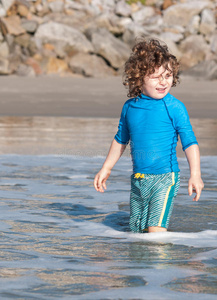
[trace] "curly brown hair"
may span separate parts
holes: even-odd
[[[166,69],[172,72],[173,76],[173,82],[172,86],[176,86],[179,81],[179,63],[174,55],[170,53],[166,44],[163,44],[158,41],[159,40],[153,39],[148,40],[145,39],[138,41],[132,49],[132,52],[129,58],[126,62],[125,65],[123,83],[129,90],[128,97],[135,97],[140,96],[142,91],[142,87],[144,83],[144,78],[154,73],[156,69],[160,68],[162,65]]]

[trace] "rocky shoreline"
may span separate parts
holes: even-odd
[[[52,74],[101,78],[118,75],[122,72],[124,63],[129,55],[136,38],[142,37],[154,37],[166,42],[172,52],[181,61],[182,71],[186,74],[211,79],[217,79],[217,0],[148,0],[144,1],[128,0],[74,0],[0,0],[0,74],[5,75],[16,74],[22,76],[35,76]]]

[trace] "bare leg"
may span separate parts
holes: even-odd
[[[167,230],[167,228],[151,226],[152,227],[148,227],[148,231],[149,233],[156,232],[166,232]]]

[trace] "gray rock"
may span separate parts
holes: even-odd
[[[102,58],[95,55],[92,55],[83,53],[79,53],[74,56],[71,59],[69,63],[70,68],[73,72],[74,73],[81,74],[87,77],[103,78],[104,77],[113,76],[115,71],[108,67],[108,66]]]
[[[213,80],[217,79],[217,62],[213,60],[208,60],[210,61],[204,61],[189,69],[182,73],[185,75],[190,76],[191,76],[199,78],[203,78],[207,80]]]
[[[9,60],[8,58],[9,62],[9,68],[11,73],[17,72],[16,71],[23,58],[22,50],[20,46],[18,44],[14,44],[13,51],[12,53],[10,50]]]
[[[70,8],[74,10],[84,10],[85,8],[86,7],[82,4],[74,1],[69,0],[65,0],[65,9],[70,9]]]
[[[73,48],[75,52],[93,52],[93,47],[91,44],[83,34],[79,31],[73,28],[63,24],[52,22],[51,22],[40,25],[38,28],[35,35],[36,42],[39,47],[40,43],[49,43],[60,46],[64,49],[64,48],[69,46]]]
[[[16,37],[15,36],[14,42],[24,48],[28,48],[30,39],[30,35],[26,33],[21,35],[20,35]]]
[[[74,10],[73,15],[67,15],[63,13],[54,13],[46,15],[43,19],[43,23],[48,23],[52,21],[53,22],[63,24],[72,27],[77,30],[83,32],[85,27],[87,26],[88,22],[94,18],[87,15],[84,11],[75,11]]]
[[[38,16],[42,17],[48,15],[50,12],[49,5],[48,1],[43,1],[43,4],[39,2],[37,3],[39,4],[35,5],[35,9],[37,13]]]
[[[64,2],[62,1],[57,1],[59,0],[51,2],[50,1],[49,6],[50,10],[55,13],[62,12],[64,9]]]
[[[15,1],[16,0],[1,0],[1,2],[3,6],[3,7],[5,10],[6,12],[8,10]]]
[[[36,21],[32,20],[24,20],[21,22],[21,26],[29,33],[33,33],[37,30],[38,24]]]
[[[131,15],[131,6],[128,4],[123,0],[119,1],[118,1],[115,8],[115,12],[116,14],[121,16],[128,17]]]
[[[163,18],[159,15],[154,15],[154,16],[149,18],[147,24],[144,24],[144,28],[148,31],[150,35],[155,34],[160,34],[162,32],[163,24]]]
[[[100,55],[108,61],[114,68],[118,68],[122,67],[128,57],[129,57],[130,51],[129,47],[123,42],[117,38],[116,38],[109,32],[106,29],[102,28],[100,29],[96,29],[90,30],[87,34],[89,37],[96,53]]]
[[[215,53],[217,56],[217,33],[212,36],[210,48],[212,53]]]
[[[119,18],[119,20],[118,24],[121,28],[122,30],[123,28],[123,33],[124,33],[126,29],[129,25],[133,23],[132,19],[131,18],[127,18],[123,17],[121,18]]]
[[[32,37],[29,41],[28,50],[30,54],[30,56],[33,56],[38,53],[38,48],[35,42],[34,37]]]
[[[166,38],[162,38],[161,36],[161,40],[164,42],[165,42],[169,49],[170,53],[171,53],[179,60],[181,59],[182,55],[182,54],[179,50],[176,43],[169,39],[169,40]]]
[[[210,9],[204,9],[202,12],[201,17],[201,21],[199,29],[201,33],[205,35],[209,35],[213,33],[215,31],[216,25],[215,17],[214,12]]]
[[[195,17],[194,15],[188,24],[186,28],[186,34],[193,34],[193,35],[198,33],[199,31],[200,19],[201,19],[199,15],[195,15]]]
[[[0,42],[4,41],[4,38],[1,31],[0,32]]]
[[[35,77],[36,75],[34,69],[30,66],[24,64],[20,64],[17,69],[16,72],[16,73],[18,76],[22,76]]]
[[[159,9],[161,9],[163,4],[165,0],[146,0],[146,2],[145,2],[147,6],[154,6]]]
[[[210,6],[210,2],[204,1],[192,1],[189,3],[181,3],[174,5],[173,5],[166,9],[163,13],[163,18],[165,23],[170,25],[174,25],[187,26],[188,24],[191,20],[193,16],[200,14],[201,11],[206,8]]]
[[[126,28],[128,24],[132,23],[132,19],[129,18],[119,17],[111,13],[105,13],[98,16],[94,19],[88,24],[86,25],[86,29],[96,27],[101,28],[105,28],[110,32],[116,35],[116,34],[119,35],[124,33]]]
[[[88,10],[88,12],[92,12],[93,15],[98,15],[104,12],[109,12],[114,10],[115,2],[114,0],[91,0],[90,4],[89,2],[89,9],[87,4],[86,6],[86,10]]]
[[[180,42],[182,39],[183,41],[184,35],[180,33],[167,32],[163,32],[160,36],[162,39],[166,40],[170,40],[174,42]]]
[[[185,32],[185,28],[182,26],[176,25],[172,26],[168,26],[164,25],[162,29],[163,29],[164,32],[170,32],[178,34],[184,34]]]
[[[9,62],[7,58],[0,57],[0,74],[3,75],[7,75],[11,74],[11,72],[9,68]]]
[[[0,17],[5,17],[6,15],[6,11],[2,5],[0,3]]]
[[[150,34],[148,30],[143,26],[133,23],[132,23],[128,25],[124,33],[122,38],[125,43],[131,48],[132,48],[135,43],[136,39],[136,38],[141,37],[148,37]],[[153,33],[152,37],[156,36]]]
[[[9,48],[7,43],[5,42],[4,42],[0,44],[0,57],[4,58],[8,58],[9,54]]]
[[[150,18],[154,16],[155,15],[155,11],[153,7],[148,7],[149,6],[142,8],[143,9],[137,11],[132,14],[132,17],[135,23],[142,24],[147,24]]]
[[[197,64],[204,60],[206,54],[209,50],[209,48],[205,40],[202,35],[194,35],[187,37],[185,40],[180,43],[180,47],[179,48],[183,54],[182,59],[181,57],[181,62],[183,69],[187,68],[192,67]]]
[[[115,0],[91,0],[91,6],[97,6],[102,7],[103,11],[104,10],[110,9],[113,10],[113,9],[115,6]]]
[[[15,47],[15,42],[14,44],[15,37],[9,34],[8,33],[5,37],[5,41],[7,42],[9,48],[9,52],[13,52]]]

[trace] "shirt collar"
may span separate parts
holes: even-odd
[[[169,93],[164,97],[160,99],[156,99],[148,96],[142,93],[141,94],[141,95],[137,97],[136,98],[136,99],[151,100],[155,100],[156,101],[161,100],[167,97],[168,95],[169,97]]]

